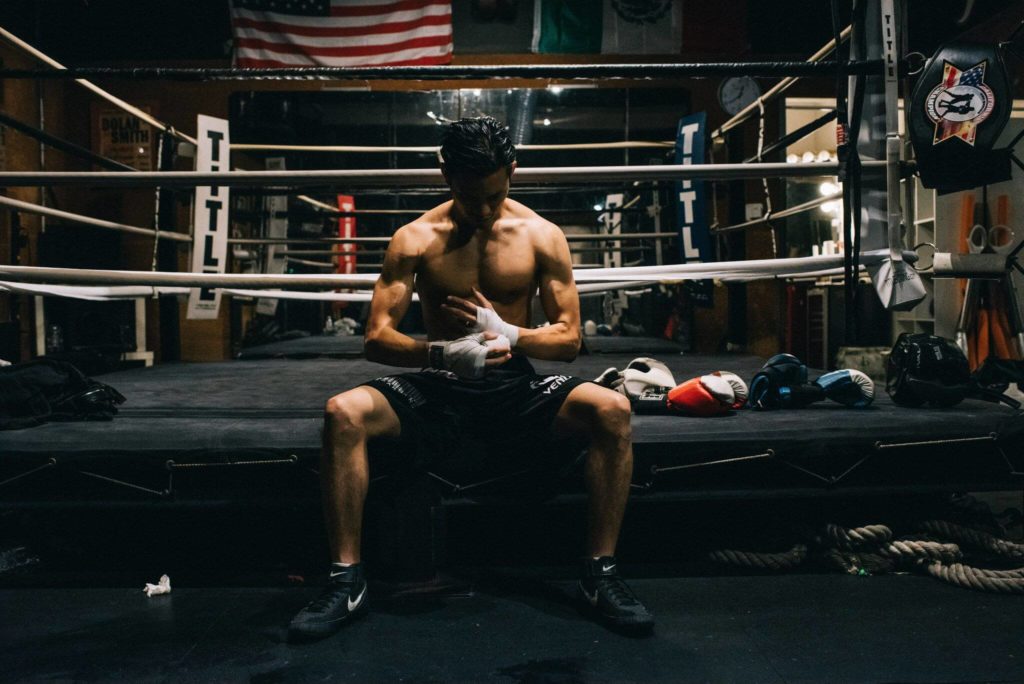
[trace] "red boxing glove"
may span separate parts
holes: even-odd
[[[733,390],[736,399],[732,405],[732,409],[740,409],[745,405],[748,397],[748,388],[745,382],[737,375],[731,372],[725,371],[716,371],[711,374],[720,377],[728,381]]]
[[[667,402],[669,407],[681,413],[695,416],[706,417],[727,414],[737,399],[729,381],[716,375],[706,375],[691,379],[669,391]]]

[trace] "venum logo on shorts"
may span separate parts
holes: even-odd
[[[546,385],[548,386],[543,392],[546,396],[551,394],[569,379],[569,376],[563,375],[553,375],[531,382],[530,385],[531,389],[538,389]]]
[[[392,376],[384,376],[376,379],[376,381],[385,385],[406,399],[410,406],[414,408],[419,406],[425,403],[425,399],[418,389],[398,377]]]
[[[925,110],[928,118],[936,125],[932,144],[936,145],[948,139],[957,138],[973,146],[978,126],[992,114],[996,103],[992,89],[984,83],[986,61],[982,61],[969,69],[962,71],[949,62],[944,62],[944,73],[942,81],[932,89],[925,101]]]

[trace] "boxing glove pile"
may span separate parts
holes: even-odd
[[[828,399],[852,408],[864,408],[872,403],[874,396],[874,382],[864,373],[853,368],[829,372],[809,382],[807,366],[795,356],[784,352],[771,357],[754,377],[749,386],[736,374],[728,371],[717,371],[689,379],[678,386],[666,365],[654,359],[643,357],[635,359],[622,371],[610,367],[594,381],[619,392],[630,398],[635,414],[683,415],[706,417],[723,415],[746,406],[764,410],[802,407]]]
[[[736,374],[726,371],[717,371],[709,374],[693,378],[669,390],[649,390],[644,392],[633,401],[634,412],[640,414],[684,415],[704,417],[724,415],[735,409],[742,408],[747,398],[748,390],[745,382]]]
[[[844,369],[824,374],[808,383],[806,366],[791,354],[779,354],[769,359],[751,381],[749,404],[753,408],[766,410],[788,408],[798,408],[827,399],[854,408],[864,408],[872,403],[874,396],[874,382],[864,372],[854,369]]]

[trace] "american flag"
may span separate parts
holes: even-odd
[[[982,82],[984,77],[985,67],[985,63],[983,62],[965,71],[960,74],[959,83],[963,85],[979,86]]]
[[[242,0],[232,0],[231,11],[236,66],[245,68],[312,66],[444,65],[452,60],[451,0]]]

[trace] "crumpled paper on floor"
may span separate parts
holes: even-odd
[[[147,583],[144,588],[144,591],[148,597],[171,593],[171,589],[170,580],[168,575],[162,575],[157,584]]]

